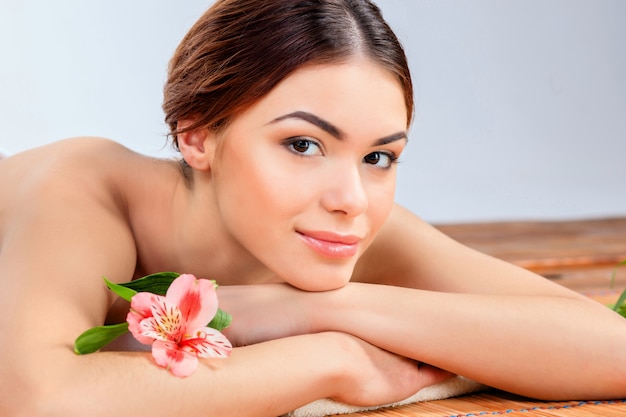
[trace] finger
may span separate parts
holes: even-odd
[[[444,381],[455,375],[445,370],[423,363],[419,363],[418,367],[420,371],[420,377],[422,386],[424,387],[436,384]]]

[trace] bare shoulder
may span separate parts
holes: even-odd
[[[123,191],[124,177],[131,175],[134,161],[142,157],[119,144],[109,140],[98,138],[75,138],[61,141],[21,153],[0,162],[0,187],[3,191],[0,198],[0,248],[5,248],[14,234],[35,224],[43,226],[32,238],[43,235],[56,224],[65,227],[65,236],[77,235],[95,225],[117,221],[123,226],[125,215],[124,195]],[[78,223],[82,220],[87,223],[78,228],[70,229],[73,224]]]
[[[422,262],[422,258],[434,240],[443,240],[445,245],[445,236],[438,236],[437,230],[409,211],[401,206],[395,205],[388,218],[371,245],[358,262],[353,279],[357,281],[407,286],[416,286],[415,270]]]
[[[396,205],[379,234],[357,265],[354,280],[363,282],[378,283],[438,291],[487,294],[514,294],[575,296],[572,292],[526,270],[479,252],[457,242],[401,206]]]
[[[134,162],[142,157],[113,141],[101,138],[84,137],[64,140],[26,151],[0,161],[0,188],[4,191],[0,196],[0,234],[6,220],[22,213],[25,206],[37,207],[34,203],[47,198],[60,203],[64,198],[79,199],[86,203],[89,198],[98,198],[102,204],[109,197],[115,197],[114,188],[121,182],[119,178],[130,174]]]
[[[118,156],[133,153],[116,142],[101,138],[91,138],[84,137],[63,140],[22,152],[11,157],[0,160],[0,185],[4,191],[0,197],[3,201],[19,197],[24,192],[28,192],[30,188],[42,182],[47,182],[59,179],[68,180],[64,177],[75,175],[76,171],[82,171],[81,177],[104,173],[99,168],[108,163],[113,162]]]
[[[0,162],[0,187],[4,190],[0,199],[0,281],[3,287],[0,303],[0,316],[6,316],[9,310],[16,319],[6,323],[0,319],[0,328],[7,329],[17,326],[36,326],[35,317],[28,313],[29,305],[36,304],[40,310],[49,312],[46,327],[57,329],[50,335],[50,341],[67,340],[85,327],[101,324],[111,304],[111,297],[102,286],[102,275],[115,280],[131,279],[135,267],[136,259],[133,235],[126,219],[118,177],[128,171],[135,157],[122,146],[108,140],[84,138],[63,141],[19,154]]]

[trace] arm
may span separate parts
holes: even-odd
[[[15,192],[14,203],[1,213],[12,220],[4,223],[0,255],[0,276],[4,288],[0,292],[0,328],[5,336],[4,343],[0,344],[0,415],[9,417],[145,415],[232,416],[277,416],[319,398],[327,397],[350,403],[366,405],[398,400],[437,380],[442,374],[422,372],[415,363],[372,346],[352,336],[334,333],[297,336],[237,349],[230,358],[223,360],[204,360],[196,373],[185,379],[179,379],[153,364],[149,352],[103,352],[77,357],[72,350],[73,341],[83,330],[103,323],[113,299],[102,283],[102,274],[116,281],[127,281],[135,270],[135,251],[133,238],[123,218],[102,198],[93,198],[88,189],[102,189],[91,184],[87,187],[68,186],[66,179],[58,182],[45,180],[41,187],[22,196]],[[22,197],[27,204],[18,204]]]
[[[149,353],[127,352],[97,353],[82,357],[73,356],[69,348],[52,352],[40,350],[22,356],[21,360],[43,362],[42,367],[22,369],[11,366],[9,371],[19,371],[19,377],[10,377],[5,370],[2,376],[4,404],[0,408],[3,416],[61,416],[65,417],[78,416],[144,415],[165,416],[179,415],[204,417],[213,416],[278,416],[319,398],[334,398],[342,402],[369,405],[398,400],[433,382],[427,379],[416,381],[417,369],[409,363],[390,364],[393,369],[406,368],[399,374],[412,376],[412,389],[404,378],[388,371],[386,364],[378,364],[376,370],[364,359],[383,354],[386,362],[389,353],[368,351],[372,348],[355,338],[347,339],[345,335],[328,333],[292,337],[236,349],[229,359],[204,360],[194,375],[184,379],[177,378],[153,364]],[[363,371],[378,384],[364,384],[351,363],[359,359],[359,355],[363,356]]]
[[[411,357],[504,390],[541,399],[581,399],[622,398],[626,393],[624,377],[624,350],[626,330],[622,319],[604,307],[596,308],[576,299],[549,297],[453,294],[365,284],[354,284],[336,292],[315,295],[312,329],[332,329],[351,333],[388,350]]]
[[[609,309],[582,296],[525,270],[474,251],[455,242],[404,210],[397,207],[380,235],[357,266],[354,278],[362,282],[354,282],[339,290],[316,293],[300,292],[285,286],[254,294],[252,288],[239,288],[237,298],[247,297],[264,304],[263,311],[272,316],[289,318],[283,329],[274,329],[273,338],[281,331],[292,334],[300,332],[335,331],[350,333],[389,351],[413,358],[507,391],[542,399],[584,399],[625,397],[626,390],[626,321]],[[238,322],[244,326],[247,321],[262,318],[242,318]],[[249,337],[268,337],[264,334]]]
[[[626,396],[626,321],[608,309],[576,293],[520,268],[476,252],[453,241],[401,208],[396,208],[385,228],[357,273],[363,280],[372,282],[376,276],[385,284],[418,288],[422,290],[385,286],[351,285],[335,293],[320,294],[331,308],[316,308],[316,327],[347,331],[377,345],[509,391],[539,398],[613,398]],[[334,310],[343,320],[337,321],[322,314]],[[385,263],[375,261],[381,256],[387,259]]]

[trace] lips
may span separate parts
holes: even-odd
[[[359,248],[359,244],[362,239],[357,236],[351,235],[344,235],[323,231],[298,231],[298,236],[303,240],[306,245],[320,255],[326,257],[336,259],[350,258],[357,254]]]

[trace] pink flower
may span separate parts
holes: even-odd
[[[157,364],[168,369],[176,376],[185,377],[194,372],[198,365],[198,357],[217,357],[221,358],[229,356],[233,346],[221,332],[207,326],[218,310],[218,302],[214,282],[204,279],[198,279],[190,274],[183,274],[174,280],[168,289],[165,297],[147,292],[141,292],[134,295],[131,300],[131,307],[127,317],[130,331],[137,340],[144,344],[152,345],[152,354]]]

